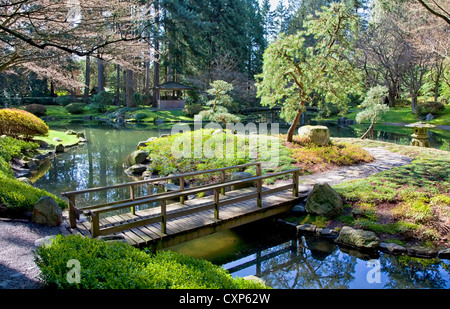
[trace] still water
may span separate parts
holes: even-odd
[[[356,252],[348,252],[338,247],[332,242],[309,238],[298,238],[269,221],[250,225],[215,234],[180,245],[170,249],[209,260],[228,269],[233,276],[257,275],[265,280],[268,285],[281,289],[316,288],[450,288],[450,261],[416,259],[380,254],[374,257],[362,256]],[[36,172],[32,180],[35,186],[58,195],[62,192],[116,184],[138,180],[125,174],[123,165],[128,155],[135,150],[138,142],[172,132],[171,125],[158,126],[140,125],[116,125],[92,122],[71,124],[60,126],[50,124],[50,129],[64,131],[69,129],[85,132],[88,143],[73,148],[51,159]],[[108,202],[127,197],[128,191],[90,195],[77,201],[78,205]],[[360,135],[349,127],[329,126],[333,137],[352,137]],[[381,132],[376,134],[382,140],[404,144],[409,144],[409,136],[401,133],[397,136]],[[144,194],[157,190],[150,186]],[[434,147],[440,147],[439,140],[433,143]],[[280,127],[280,133],[287,129]]]

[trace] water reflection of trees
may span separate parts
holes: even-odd
[[[295,250],[280,250],[280,245],[264,250],[260,253],[262,262],[257,267],[256,275],[264,279],[269,286],[279,289],[334,289],[349,288],[358,276],[366,277],[367,273],[359,274],[355,267],[360,259],[367,260],[375,258],[350,251],[341,251],[333,242],[313,237],[300,239]],[[421,259],[404,256],[381,254],[377,258],[380,263],[381,273],[385,279],[383,288],[390,289],[404,289],[408,288],[423,289],[436,289],[449,288],[450,280],[450,260]],[[277,249],[281,253],[268,259],[263,257],[274,253]],[[287,246],[288,242],[282,245]]]
[[[136,147],[138,141],[154,136],[158,136],[158,131],[141,131],[119,130],[110,129],[106,130],[100,129],[84,129],[88,144],[77,146],[76,149],[70,149],[67,153],[59,155],[51,159],[51,167],[48,172],[36,181],[35,185],[58,195],[63,192],[95,187],[105,186],[132,181],[134,180],[127,176],[124,172],[123,164],[125,159]],[[81,205],[107,202],[129,197],[128,187],[123,189],[106,191],[94,194],[88,194],[77,199],[77,204]],[[138,196],[140,191],[149,192],[147,187],[138,188]]]
[[[348,287],[350,282],[354,279],[353,275],[356,262],[356,258],[349,255],[342,255],[333,242],[316,241],[315,239],[303,240],[301,238],[296,252],[285,253],[265,262],[262,268],[262,277],[270,287],[282,289],[317,288],[323,289],[328,288],[336,289]]]
[[[405,289],[409,288],[424,289],[436,289],[449,288],[450,267],[450,263],[448,260],[426,259],[415,258],[407,256],[402,256],[384,255],[380,260],[382,271],[389,275],[389,279],[384,288],[397,289]]]

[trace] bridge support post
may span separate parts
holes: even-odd
[[[166,234],[167,230],[167,223],[166,206],[166,200],[162,199],[164,200],[161,200],[161,217],[162,215],[161,222],[161,232],[164,234]]]
[[[225,172],[223,169],[221,172],[221,182],[224,183],[225,181]],[[222,187],[221,190],[221,194],[224,195],[225,195],[225,187]]]
[[[298,190],[299,182],[299,175],[298,171],[294,171],[293,174],[293,195],[294,197],[298,197],[299,193],[299,188]]]
[[[95,237],[99,236],[99,215],[94,213],[92,213],[90,217],[91,219],[91,234],[92,238],[97,238]]]
[[[70,226],[71,228],[75,228],[76,226],[75,205],[75,197],[74,195],[70,195],[68,196],[69,202],[69,220]]]
[[[215,220],[219,220],[219,189],[214,189],[214,216]]]
[[[179,177],[180,187],[180,191],[184,191],[184,177]],[[185,198],[186,197],[182,195],[181,197],[180,195],[180,204],[184,204]]]
[[[262,181],[263,180],[259,179],[257,181],[257,207],[261,208],[262,206]],[[262,171],[261,170],[261,163],[260,163],[256,165],[256,174],[258,177],[261,176]]]
[[[133,202],[135,199],[135,193],[134,186],[130,186],[130,198]],[[134,215],[135,215],[135,206],[132,206],[131,209],[131,214]]]

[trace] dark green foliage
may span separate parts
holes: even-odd
[[[99,93],[95,95],[94,95],[90,101],[89,108],[97,112],[106,112],[108,106],[112,104],[113,104],[113,100],[114,96],[106,91],[103,91]]]
[[[87,106],[83,103],[71,103],[65,107],[67,111],[68,112],[72,114],[83,114],[85,110],[85,106]]]
[[[243,288],[263,288],[266,286],[242,279],[234,279],[226,270],[207,261],[194,258],[169,251],[159,252],[155,255],[148,254],[129,245],[119,242],[108,243],[101,240],[72,235],[65,237],[59,234],[51,245],[39,247],[35,252],[36,262],[41,271],[41,277],[47,286],[54,288],[67,289],[73,288],[86,289],[187,289],[210,288],[228,289]],[[80,283],[69,283],[67,279],[68,271],[67,262],[74,259],[80,261]]]
[[[186,116],[193,117],[199,113],[204,110],[203,106],[202,106],[198,104],[193,104],[191,105],[187,105],[183,110],[183,112]]]
[[[8,137],[0,138],[0,204],[3,204],[11,210],[24,211],[31,211],[33,207],[40,198],[45,195],[52,196],[61,208],[66,208],[66,203],[57,197],[43,190],[41,190],[15,179],[11,168],[8,162],[15,157],[19,157],[25,154],[28,155],[39,147],[39,145],[35,143],[23,141]]]
[[[58,104],[62,106],[66,106],[74,102],[76,102],[76,98],[75,100],[72,96],[60,96],[54,99],[54,101]]]
[[[442,103],[438,102],[426,102],[424,103],[419,103],[415,109],[415,113],[420,116],[424,116],[430,113],[434,115],[438,114],[444,111],[446,106]]]

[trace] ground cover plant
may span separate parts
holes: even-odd
[[[62,200],[54,195],[49,193],[44,190],[39,189],[20,181],[15,178],[9,162],[13,158],[31,154],[40,146],[37,144],[32,142],[28,142],[10,137],[2,137],[0,140],[0,209],[6,211],[10,214],[19,214],[25,211],[31,211],[33,207],[40,198],[45,195],[50,196],[55,199],[55,200],[62,209],[66,207],[66,203]]]
[[[391,151],[410,156],[414,159],[410,164],[394,168],[371,176],[367,178],[345,182],[333,187],[343,198],[346,205],[345,212],[335,220],[314,217],[300,218],[305,222],[320,222],[322,227],[333,226],[351,225],[374,231],[383,239],[397,242],[410,243],[420,242],[422,244],[432,246],[448,246],[450,242],[450,178],[450,153],[434,149],[399,145],[383,142],[344,138],[337,138],[334,142],[344,141],[370,147],[386,147]]]
[[[41,271],[40,277],[48,288],[69,289],[73,288],[82,289],[197,289],[201,288],[216,289],[253,289],[268,288],[263,284],[241,278],[234,278],[224,269],[207,261],[168,251],[154,253],[147,253],[122,242],[106,242],[102,240],[89,238],[78,235],[72,235],[68,236],[58,235],[51,244],[39,247],[35,253],[36,263]],[[78,260],[80,268],[79,280],[67,280],[69,269],[66,264],[71,260]]]
[[[237,134],[227,134],[226,131],[218,132],[214,129],[203,129],[198,132],[189,132],[174,134],[166,137],[158,138],[148,143],[143,149],[149,152],[152,161],[148,169],[162,177],[171,174],[180,174],[195,171],[207,170],[249,163],[256,161],[270,163],[278,159],[277,167],[263,169],[263,174],[288,170],[296,168],[301,168],[303,175],[331,168],[338,165],[349,165],[364,162],[369,162],[374,159],[362,147],[346,143],[335,143],[322,147],[305,140],[296,139],[292,142],[284,142],[285,136],[258,135],[258,144],[256,148],[256,153],[251,152],[252,147],[251,140],[257,135]],[[178,158],[174,156],[172,145],[176,144],[178,140],[185,140],[190,142],[191,149],[185,150],[182,145],[179,150],[188,151]],[[233,148],[228,148],[227,142],[229,142],[232,135]],[[255,174],[255,166],[245,170]],[[233,156],[228,156],[227,149],[233,149]],[[274,156],[273,147],[279,147],[275,158]],[[267,179],[265,184],[272,183],[274,179]],[[197,136],[201,138],[201,142],[196,140]],[[282,176],[276,179],[283,179]]]

